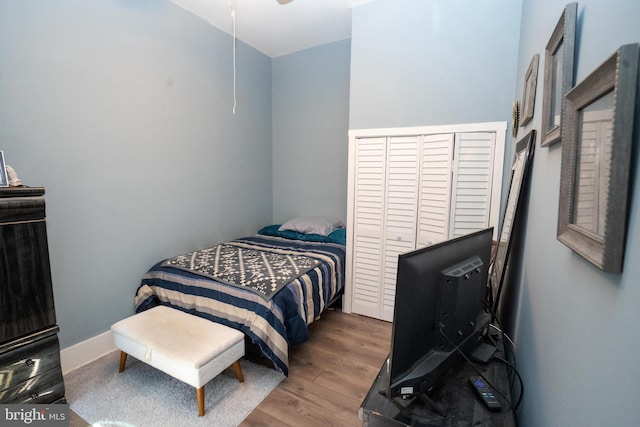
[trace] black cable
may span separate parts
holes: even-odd
[[[511,357],[514,361],[510,362],[507,359],[508,355],[506,351],[504,353],[505,355],[505,361],[511,364],[512,369],[517,375],[516,359],[515,350],[515,346],[512,341],[504,331],[504,330],[492,324],[490,326],[497,330],[501,334],[503,338],[503,344],[505,341],[506,336],[506,341],[510,344],[509,348],[510,348]],[[510,376],[510,387],[513,389],[515,381],[515,376]],[[505,351],[507,347],[503,345],[505,349]],[[522,386],[522,381],[520,377],[521,384]]]
[[[506,350],[507,347],[504,344],[506,340],[509,344],[509,347],[511,351],[511,355],[513,360],[512,365],[514,372],[519,376],[516,365],[516,353],[515,345],[509,336],[504,332],[504,328],[500,320],[497,315],[490,306],[489,307],[483,300],[483,303],[485,306],[491,313],[493,317],[498,324],[499,328],[492,324],[490,326],[497,330],[502,336],[503,346]],[[511,380],[510,387],[513,388],[515,380],[515,377],[512,377]],[[521,377],[519,378],[522,388],[523,384]],[[505,357],[507,354],[505,350]]]
[[[497,330],[502,336],[502,340],[503,346],[505,350],[505,357],[507,357],[507,353],[506,350],[508,346],[504,345],[505,341],[509,343],[509,348],[511,351],[511,357],[513,360],[513,362],[509,362],[514,373],[518,376],[518,380],[520,381],[520,386],[521,390],[524,390],[524,383],[516,366],[516,347],[512,340],[505,332],[501,322],[494,310],[483,301],[485,308],[489,310],[493,316],[493,319],[499,324],[497,326],[493,324],[489,324],[489,326]],[[516,377],[511,375],[511,381],[509,387],[513,388],[515,384]],[[508,362],[505,358],[504,362]]]
[[[518,399],[514,407],[514,411],[517,411],[523,399],[524,393],[524,384],[522,378],[519,373],[515,367],[516,366],[505,359],[495,356],[494,357],[495,359],[504,363],[509,367],[511,368],[518,378],[520,383],[520,394]]]
[[[516,366],[516,353],[515,345],[508,335],[504,332],[504,328],[496,313],[484,302],[485,307],[494,315],[493,317],[498,324],[498,326],[491,324],[489,326],[497,330],[502,336],[503,346],[506,350],[507,346],[503,344],[506,340],[508,342],[512,357],[513,363],[494,355],[494,358],[508,365],[512,369],[510,369],[515,375],[511,377],[510,386],[511,390],[513,390],[515,383],[515,378],[517,377],[520,384],[520,393],[516,404],[514,408],[514,416],[520,405],[524,396],[524,382]],[[505,350],[505,358],[507,354]]]
[[[460,348],[459,345],[457,345],[447,337],[443,330],[439,325],[438,330],[441,334],[453,348],[454,350],[460,354],[489,386],[507,402],[510,407],[515,413],[515,409],[511,403],[511,399],[507,397],[490,382],[480,370]]]
[[[491,323],[489,326],[494,328],[502,335],[503,347],[506,340],[510,345],[511,352],[515,365],[515,358],[516,360],[515,351],[515,345],[509,336],[504,332],[504,328],[501,322],[496,313],[489,304],[485,301],[481,301],[485,308],[491,314],[493,319],[497,322],[499,327],[496,326]]]

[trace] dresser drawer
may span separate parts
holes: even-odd
[[[45,218],[45,202],[43,197],[2,197],[0,200],[0,223],[21,221],[42,220]]]
[[[47,328],[54,326],[56,322],[46,227],[44,220],[0,224],[0,343],[4,344]]]
[[[64,397],[64,386],[62,374],[60,369],[56,367],[40,374],[25,381],[14,385],[7,389],[0,391],[0,403],[5,404],[44,404],[54,402]]]
[[[60,371],[60,350],[57,335],[54,334],[45,338],[32,342],[16,348],[4,353],[0,354],[0,390],[4,390],[50,370],[55,367]]]

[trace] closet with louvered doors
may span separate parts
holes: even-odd
[[[408,133],[417,128],[362,131],[350,131],[346,280],[344,310],[392,322],[394,303],[398,255],[497,224],[498,218],[505,124],[488,129],[481,124],[478,131],[431,133],[428,128],[418,128],[424,132]],[[370,135],[386,132],[386,136]]]

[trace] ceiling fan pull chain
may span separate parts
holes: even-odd
[[[233,52],[233,110],[232,108],[233,115],[235,115],[237,102],[236,95],[236,13],[235,9],[232,4],[232,0],[229,1],[229,6],[231,9],[232,26]]]

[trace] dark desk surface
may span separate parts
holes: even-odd
[[[363,426],[376,427],[407,426],[437,426],[441,427],[482,426],[510,427],[516,425],[511,407],[503,398],[499,397],[502,408],[499,412],[490,412],[477,397],[469,382],[469,377],[478,373],[465,360],[449,371],[443,380],[441,385],[431,392],[430,397],[441,405],[446,411],[446,416],[441,416],[433,412],[420,398],[406,399],[387,399],[380,391],[385,389],[388,383],[387,364],[383,365],[360,408],[360,416],[363,422]],[[506,364],[495,360],[487,365],[475,364],[485,376],[501,393],[510,398],[510,390]],[[504,358],[503,354],[499,352],[498,355]]]

